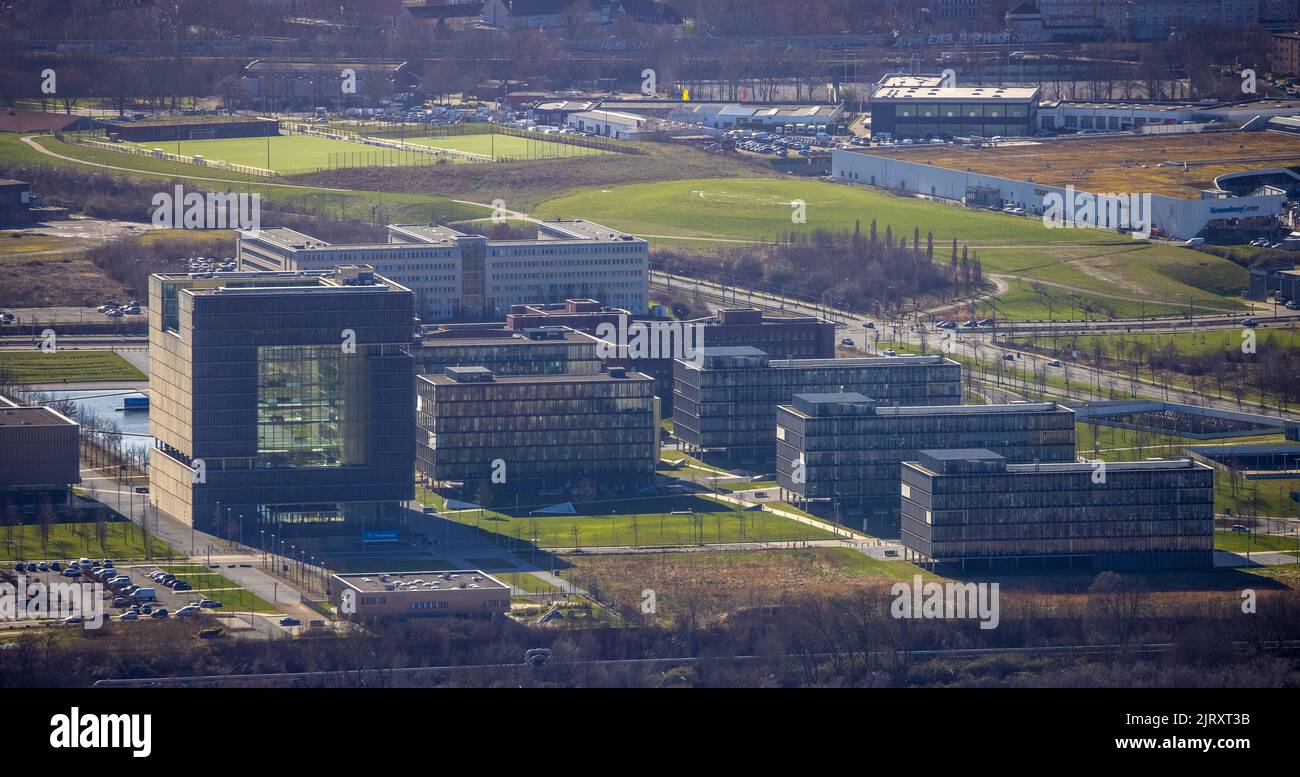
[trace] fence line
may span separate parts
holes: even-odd
[[[358,133],[345,130],[322,131],[306,124],[288,124],[289,130],[297,134],[313,136],[402,151],[427,154],[432,156],[450,159],[460,158],[468,161],[483,162],[495,161],[488,156],[474,153],[414,144],[362,135]]]
[[[266,177],[274,177],[279,174],[273,170],[232,163],[221,160],[210,160],[200,156],[188,156],[166,152],[160,149],[146,149],[125,144],[96,140],[73,133],[55,133],[56,139],[96,149],[110,151],[135,156],[165,160],[244,174]]]

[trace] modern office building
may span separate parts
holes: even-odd
[[[349,573],[332,575],[331,596],[342,618],[357,622],[368,622],[380,619],[411,617],[491,618],[509,611],[511,603],[511,587],[481,570],[443,570],[435,571],[392,573]]]
[[[900,464],[915,458],[919,450],[943,447],[991,449],[1011,462],[1072,462],[1076,460],[1074,411],[1053,402],[1027,402],[994,405],[882,406],[860,393],[832,393],[828,394],[795,394],[792,403],[776,408],[777,479],[783,498],[805,507],[816,507],[843,520],[860,512],[876,527],[893,527],[899,506]]]
[[[549,326],[568,327],[578,331],[592,333],[602,324],[618,325],[620,321],[632,319],[632,313],[625,309],[604,306],[600,301],[589,299],[567,299],[560,303],[512,305],[506,317],[506,328],[516,330]]]
[[[615,367],[602,374],[497,376],[483,367],[448,367],[443,375],[420,375],[417,388],[418,468],[422,477],[435,484],[461,482],[470,499],[486,484],[513,493],[566,496],[588,492],[616,493],[643,488],[652,482],[658,455],[658,411],[651,378]]]
[[[57,505],[67,504],[70,486],[80,482],[79,445],[79,424],[50,407],[34,406],[19,406],[0,397],[0,508],[22,512],[34,512],[44,504]]]
[[[401,529],[402,501],[414,498],[415,400],[412,356],[413,296],[410,290],[376,275],[367,267],[346,267],[324,272],[156,274],[151,277],[149,298],[151,429],[158,442],[151,452],[151,495],[160,509],[197,528],[253,542],[259,531],[277,535],[355,535]]]
[[[1210,568],[1213,564],[1214,470],[1190,460],[1151,460],[1136,462],[1014,464],[988,449],[947,449],[920,451],[915,461],[902,464],[902,540],[908,556],[919,562],[969,571],[998,571],[1056,569]]]
[[[1037,131],[1037,112],[1041,89],[1036,86],[942,85],[942,81],[932,76],[905,76],[887,73],[873,88],[870,104],[873,134],[905,138],[1027,136]]]
[[[811,316],[792,316],[770,315],[757,308],[720,308],[714,316],[687,320],[688,324],[697,324],[703,327],[703,344],[708,347],[749,346],[759,349],[774,359],[827,359],[835,357],[835,326],[833,322]]]
[[[496,240],[438,225],[390,225],[387,243],[359,244],[331,244],[289,229],[240,230],[238,250],[239,270],[324,270],[345,264],[364,264],[374,267],[376,272],[414,291],[417,315],[427,321],[472,320],[504,317],[513,305],[563,302],[567,299],[595,297],[636,314],[647,314],[649,298],[648,242],[628,234],[582,220],[538,222],[536,239]]]
[[[835,356],[834,324],[822,319],[806,316],[773,316],[752,308],[723,308],[714,315],[679,322],[662,320],[632,321],[630,317],[619,323],[624,327],[645,327],[644,335],[660,347],[657,356],[628,356],[628,348],[616,348],[614,357],[606,359],[606,366],[623,366],[655,378],[655,393],[661,400],[661,411],[664,417],[672,416],[674,411],[673,398],[674,361],[686,352],[669,353],[673,348],[662,347],[671,340],[693,348],[705,347],[752,346],[775,358],[829,359]],[[614,339],[628,346],[633,339],[628,330],[620,329],[624,334]]]
[[[789,403],[795,394],[856,392],[871,397],[880,405],[955,405],[961,403],[960,364],[940,356],[875,357],[843,359],[800,359],[774,360],[756,347],[703,348],[700,360],[677,360],[674,369],[674,431],[688,451],[700,455],[720,455],[736,461],[773,462],[776,452],[776,405]]]
[[[565,327],[553,326],[534,327],[517,331],[497,326],[459,325],[443,325],[423,328],[420,341],[413,349],[417,374],[444,374],[447,367],[483,366],[499,376],[540,375],[587,375],[600,373],[603,366],[597,354],[597,340]]]

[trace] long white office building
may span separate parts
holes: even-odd
[[[503,317],[514,304],[562,302],[572,298],[597,298],[609,305],[640,314],[648,312],[649,276],[648,242],[634,236],[583,220],[538,222],[536,239],[493,240],[440,225],[389,225],[387,243],[332,244],[290,229],[240,230],[238,245],[239,270],[248,271],[327,270],[341,265],[367,264],[379,274],[415,291],[417,313],[426,321]]]

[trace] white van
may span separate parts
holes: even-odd
[[[1194,237],[1186,241],[1183,245],[1187,247],[1194,247],[1203,245],[1206,241],[1202,238],[1198,237]]]

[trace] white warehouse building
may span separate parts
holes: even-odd
[[[642,239],[586,221],[537,222],[538,238],[495,240],[439,225],[389,225],[387,243],[332,244],[290,229],[240,230],[237,257],[240,271],[321,270],[347,264],[369,264],[379,274],[414,291],[418,315],[427,322],[504,316],[514,304],[562,302],[574,298],[597,298],[636,314],[648,313],[649,291],[648,243]]]
[[[881,187],[901,193],[997,208],[1006,205],[1022,208],[1029,215],[1042,214],[1048,207],[1049,195],[1057,195],[1067,202],[1078,202],[1081,196],[1113,194],[1109,192],[1089,192],[1082,187],[1051,185],[1030,180],[1022,180],[942,166],[928,162],[919,150],[916,155],[863,152],[837,149],[832,151],[832,176],[837,181]],[[1143,214],[1147,222],[1172,238],[1191,239],[1208,226],[1246,219],[1258,224],[1268,222],[1284,210],[1285,197],[1280,194],[1256,194],[1235,197],[1228,191],[1205,190],[1188,197],[1178,197],[1149,192],[1149,213]],[[1260,174],[1286,172],[1281,170],[1263,170]]]

